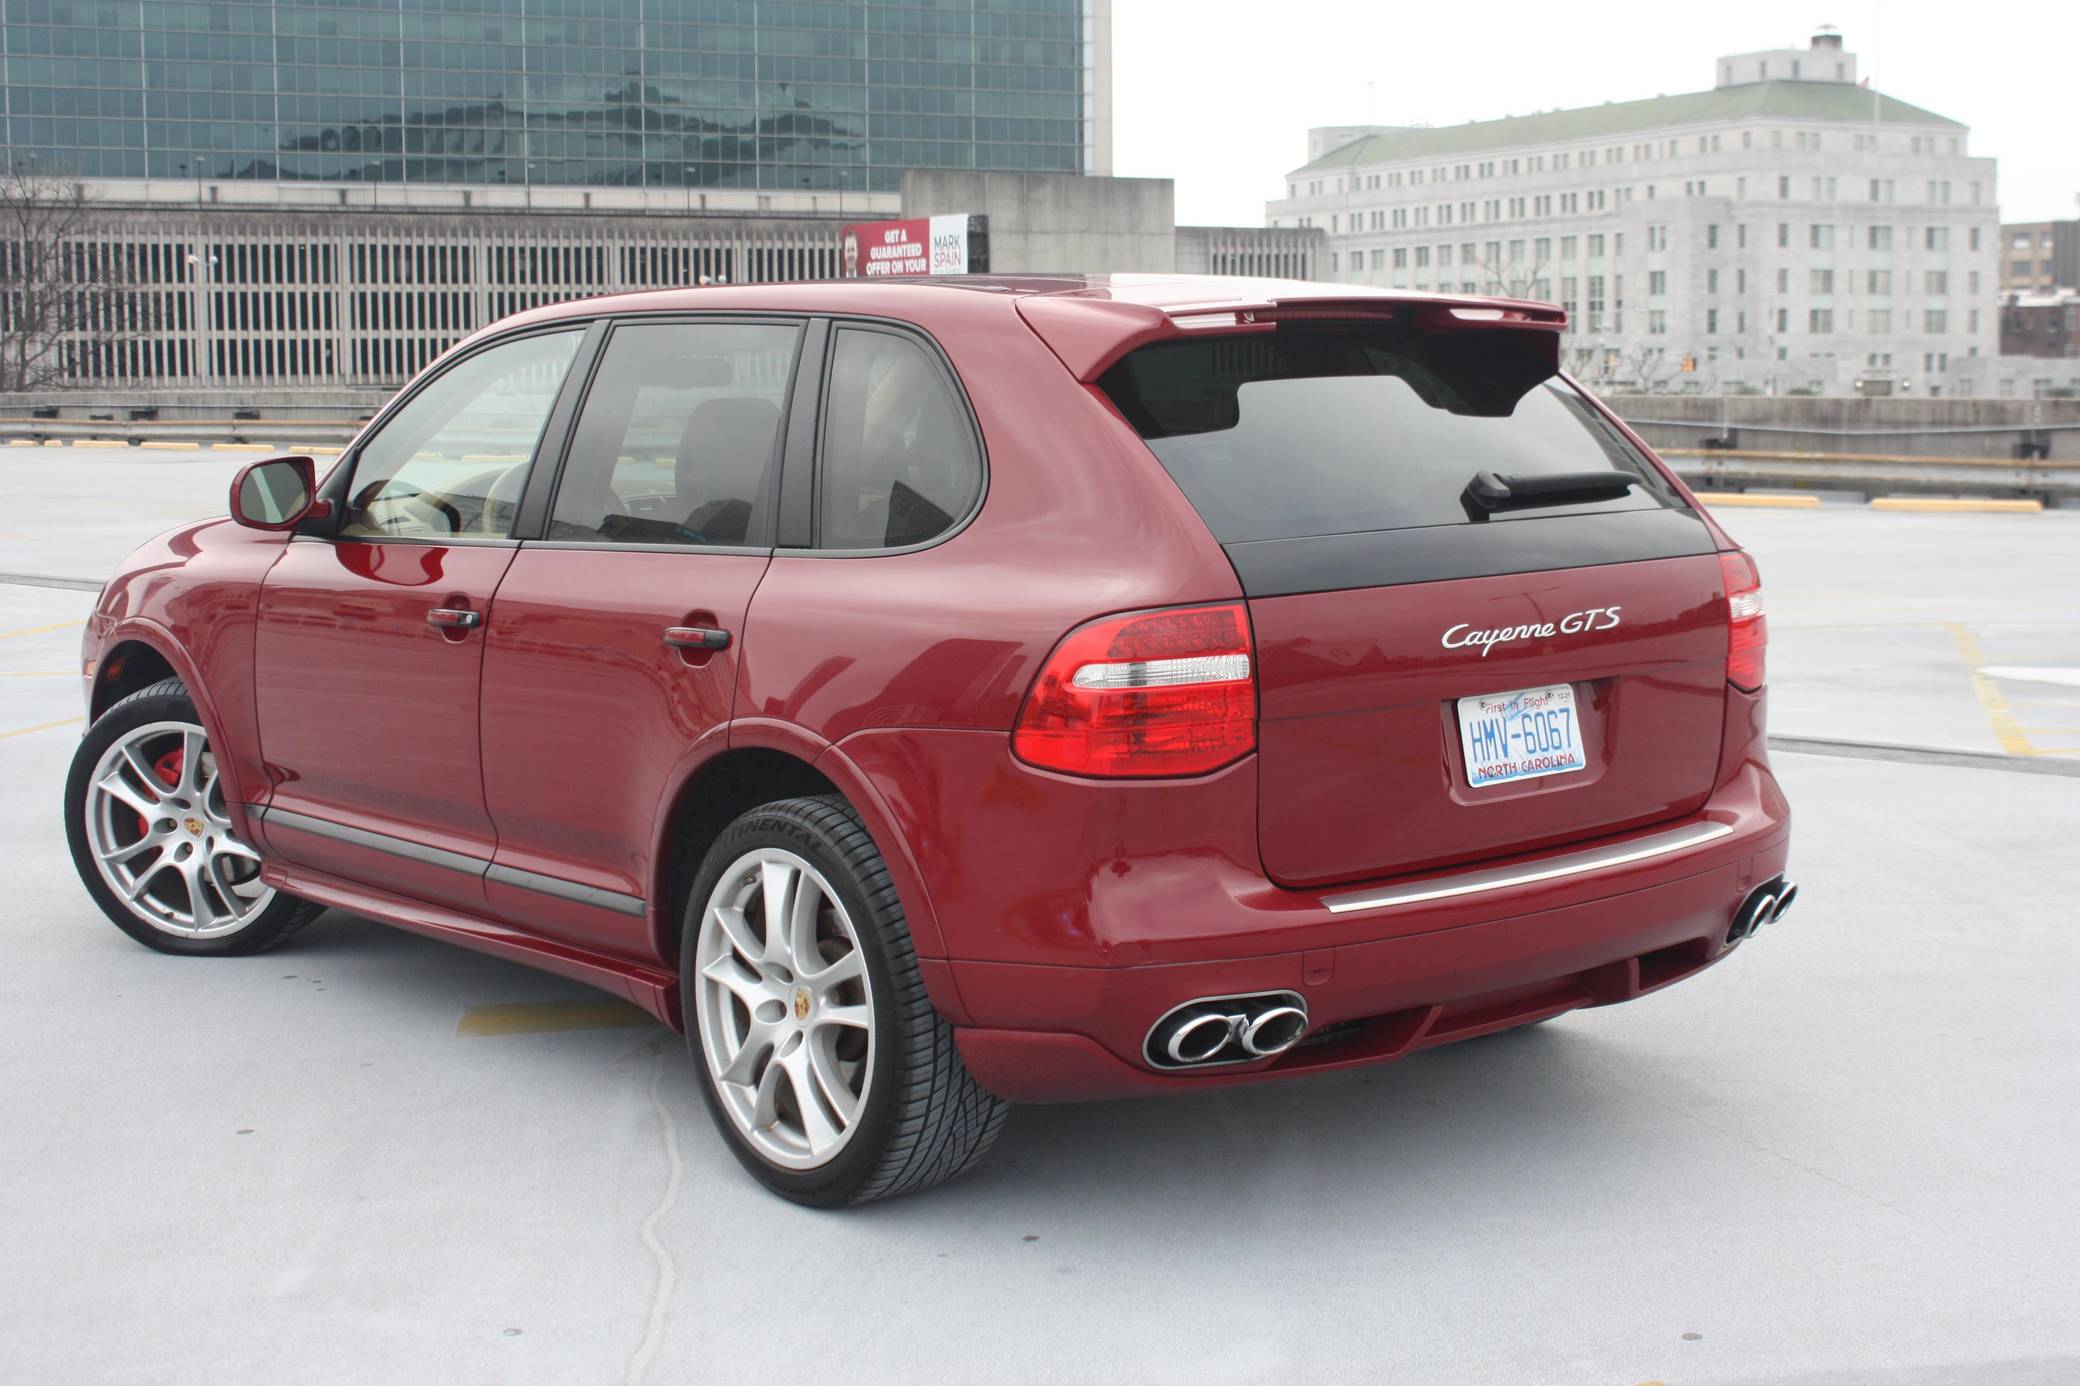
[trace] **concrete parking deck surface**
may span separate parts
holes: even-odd
[[[262,958],[199,962],[148,953],[105,924],[71,874],[55,803],[80,716],[72,662],[89,592],[0,582],[0,872],[13,910],[0,982],[0,1379],[9,1382],[1194,1382],[1317,1380],[1483,1383],[2066,1383],[2080,1378],[2080,1005],[2079,777],[1787,753],[1777,762],[1798,814],[1799,909],[1720,967],[1656,997],[1370,1071],[1187,1099],[1021,1110],[984,1168],[939,1192],[854,1212],[811,1214],[757,1191],[711,1131],[680,1043],[572,984],[335,913]],[[1727,517],[1760,558],[1769,597],[1775,729],[1830,740],[1905,742],[2080,767],[2080,516],[1889,515],[1834,505]],[[220,503],[234,460],[0,451],[0,572],[94,581],[138,538]]]

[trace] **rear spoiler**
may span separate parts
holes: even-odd
[[[1128,352],[1155,342],[1209,333],[1250,334],[1274,332],[1282,322],[1333,322],[1397,324],[1428,332],[1469,331],[1522,333],[1556,374],[1559,368],[1559,338],[1568,321],[1563,309],[1539,303],[1490,299],[1399,299],[1380,297],[1274,299],[1186,304],[1166,310],[1145,304],[1068,294],[1028,296],[1018,301],[1019,314],[1080,382],[1092,383]]]

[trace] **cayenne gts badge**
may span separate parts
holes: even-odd
[[[1559,633],[1569,635],[1609,630],[1620,625],[1620,607],[1594,608],[1569,614],[1557,622],[1534,623],[1491,629],[1474,629],[1467,623],[1455,624],[1444,632],[1440,642],[1444,648],[1453,649],[1478,646],[1484,659],[1494,646],[1524,640],[1551,638]]]

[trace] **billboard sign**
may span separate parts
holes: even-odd
[[[957,214],[940,216],[850,224],[841,233],[841,274],[845,277],[899,277],[987,272],[987,216]]]

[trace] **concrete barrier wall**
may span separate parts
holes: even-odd
[[[2080,460],[2080,400],[1751,397],[1706,397],[1651,395],[1609,395],[1604,401],[1656,448],[1702,448],[1708,439],[1732,438],[1728,446],[1751,451],[2014,459],[2025,442],[2045,448],[2048,458]]]

